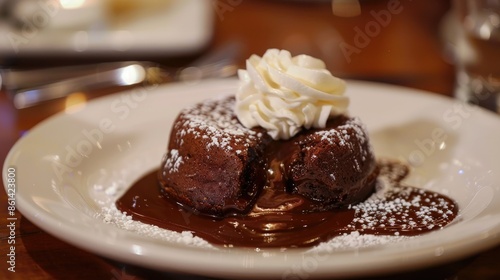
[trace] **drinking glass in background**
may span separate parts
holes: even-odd
[[[453,7],[457,21],[455,49],[455,61],[457,68],[456,85],[455,94],[457,98],[463,101],[475,104],[498,113],[500,113],[500,0],[454,0]]]

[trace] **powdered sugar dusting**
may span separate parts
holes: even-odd
[[[215,147],[231,149],[230,145],[232,141],[244,143],[250,143],[256,140],[256,134],[258,133],[253,130],[245,128],[237,119],[233,113],[234,99],[224,99],[226,100],[213,99],[182,110],[180,117],[183,121],[180,126],[183,126],[178,131],[177,139],[181,139],[190,134],[196,139],[209,139],[207,149]],[[184,143],[177,143],[181,145]]]
[[[171,172],[177,172],[179,168],[179,166],[183,163],[183,159],[182,156],[179,155],[179,151],[177,149],[173,149],[168,152],[168,156],[166,156],[165,165],[165,169],[170,171]]]
[[[384,236],[368,234],[361,234],[358,230],[350,233],[345,233],[342,235],[334,238],[327,242],[324,242],[312,248],[307,252],[333,252],[337,250],[343,250],[356,248],[357,249],[383,245],[408,240],[415,237],[401,236]]]
[[[345,227],[345,231],[335,238],[311,248],[308,252],[332,252],[340,250],[359,249],[404,241],[415,237],[402,235],[403,231],[421,228],[424,233],[435,227],[440,228],[452,219],[453,215],[454,205],[450,200],[436,199],[437,194],[418,189],[401,186],[399,182],[409,171],[404,165],[380,162],[381,173],[376,190],[368,199],[363,202],[350,206],[356,213],[352,222]],[[136,221],[130,216],[117,210],[114,203],[118,197],[117,192],[107,192],[105,187],[104,192],[112,198],[103,207],[99,215],[105,223],[112,224],[118,228],[133,232],[150,238],[163,241],[167,243],[176,243],[210,249],[217,249],[217,247],[198,237],[189,231],[179,233]],[[396,200],[391,196],[397,195]]]
[[[233,97],[225,97],[221,98],[208,100],[183,109],[174,124],[175,135],[171,136],[174,141],[170,143],[173,148],[165,154],[164,163],[164,170],[168,170],[170,174],[178,172],[183,162],[183,155],[178,152],[183,150],[184,141],[195,141],[204,145],[207,151],[215,149],[219,152],[230,152],[236,147],[238,155],[243,155],[247,152],[247,148],[260,140],[264,135],[256,129],[249,129],[243,126],[238,120],[233,112],[234,111],[235,101]]]
[[[381,197],[377,196],[373,196],[364,202],[353,206],[359,216],[353,220],[352,228],[358,228],[362,231],[366,229],[373,230],[379,228],[393,228],[394,235],[399,235],[400,231],[431,229],[444,226],[443,221],[447,221],[455,215],[452,210],[454,206],[450,204],[447,200],[440,198],[434,193],[429,193],[422,190],[416,190],[412,188],[400,187],[390,191],[388,196]],[[397,194],[399,198],[387,200],[392,194]]]
[[[364,162],[369,158],[368,155],[373,153],[371,145],[369,145],[368,140],[367,130],[363,122],[357,117],[347,119],[345,123],[334,128],[326,130],[319,130],[313,134],[320,136],[320,141],[326,141],[330,145],[337,145],[341,147],[345,147],[351,151],[356,150],[361,151],[361,160]],[[354,168],[359,172],[361,172],[361,163],[355,160],[354,164],[355,164]],[[357,147],[353,146],[357,144]],[[364,148],[366,146],[368,150]]]
[[[367,137],[365,133],[366,129],[364,125],[358,117],[354,117],[347,120],[345,124],[339,125],[338,127],[328,130],[320,130],[314,133],[321,136],[321,140],[328,140],[332,144],[338,143],[343,146],[355,141],[350,141],[351,134],[350,131],[354,131],[354,135],[359,141],[361,145],[367,142]]]
[[[149,238],[169,243],[183,244],[183,245],[216,250],[217,248],[206,241],[194,235],[191,231],[176,232],[160,228],[154,225],[147,224],[133,220],[131,216],[118,210],[114,204],[109,204],[101,209],[99,216],[105,223],[113,225],[120,229],[126,230],[140,235]],[[308,252],[333,252],[337,250],[356,249],[371,247],[407,240],[413,237],[401,236],[386,236],[380,235],[362,234],[358,231],[344,234],[322,243],[308,250]]]
[[[401,236],[400,232],[422,228],[423,233],[435,226],[442,227],[453,217],[454,206],[447,200],[437,200],[432,197],[433,193],[420,191],[399,185],[399,181],[406,176],[408,170],[401,165],[382,164],[376,192],[365,201],[349,207],[355,210],[355,216],[352,222],[348,224],[342,234],[309,250],[311,252],[323,251],[332,252],[337,250],[356,249],[403,241],[415,237]],[[231,151],[232,147],[236,147],[234,153],[238,154],[247,153],[246,148],[263,136],[260,132],[243,127],[233,114],[234,99],[226,98],[221,101],[217,99],[198,104],[182,111],[178,119],[174,146],[164,156],[164,172],[178,172],[186,158],[179,151],[185,140],[205,142],[207,150],[214,149]],[[110,198],[104,203],[99,216],[105,223],[150,238],[166,242],[211,249],[218,249],[189,231],[177,232],[133,220],[131,216],[118,210],[114,203],[118,198],[118,194],[112,185],[103,191]],[[372,150],[367,151],[361,146],[369,146],[365,126],[359,118],[352,118],[334,129],[314,132],[322,140],[331,144],[362,151],[362,162],[367,159]],[[355,169],[360,170],[362,163],[355,160]],[[389,199],[395,195],[398,199]],[[354,136],[357,141],[352,141]],[[335,174],[330,175],[335,179]],[[361,145],[356,147],[351,145]]]
[[[114,204],[104,207],[103,207],[99,215],[105,223],[114,225],[118,228],[133,232],[146,237],[166,242],[183,244],[189,246],[208,248],[215,249],[210,243],[198,237],[194,236],[192,232],[189,231],[177,232],[166,230],[153,225],[146,224],[133,220],[132,217],[118,210]]]

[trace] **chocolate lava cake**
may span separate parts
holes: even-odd
[[[234,113],[235,97],[227,97],[203,102],[183,110],[174,122],[167,149],[158,175],[163,194],[194,212],[219,217],[250,212],[263,188],[268,188],[272,185],[282,187],[284,192],[302,196],[311,201],[318,211],[342,207],[362,201],[373,192],[378,172],[366,130],[360,120],[343,115],[332,118],[327,123],[326,128],[305,130],[288,140],[273,140],[262,127],[248,129],[241,124]],[[281,184],[270,184],[270,180],[280,180]],[[277,172],[281,175],[277,178],[270,175]]]

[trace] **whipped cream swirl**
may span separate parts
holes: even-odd
[[[268,49],[262,57],[253,54],[246,62],[246,70],[239,70],[238,74],[240,81],[240,86],[236,94],[236,103],[235,112],[240,122],[248,128],[260,126],[266,129],[269,135],[276,140],[281,139],[286,140],[298,133],[303,128],[325,128],[328,118],[345,113],[349,103],[348,97],[344,95],[345,87],[344,81],[331,75],[327,69],[324,62],[320,60],[307,55],[300,55],[292,57],[289,51],[274,49]]]

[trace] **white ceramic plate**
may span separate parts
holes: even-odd
[[[78,56],[99,55],[106,56],[130,54],[165,55],[172,55],[187,54],[198,51],[208,44],[213,34],[214,12],[211,1],[187,0],[170,0],[168,5],[163,5],[158,1],[149,0],[143,3],[152,7],[158,6],[155,12],[148,11],[142,16],[133,17],[124,24],[109,24],[104,20],[107,18],[103,10],[104,1],[89,1],[93,3],[103,4],[101,6],[95,5],[81,11],[69,9],[65,10],[57,3],[36,2],[23,18],[29,20],[18,30],[0,19],[0,54],[4,56],[51,55],[73,55]],[[125,1],[125,6],[131,4]]]
[[[101,209],[94,191],[104,185],[122,186],[124,190],[145,173],[157,167],[165,150],[171,124],[180,109],[189,104],[214,96],[234,93],[238,82],[231,80],[204,81],[197,84],[172,84],[154,88],[137,90],[97,99],[78,112],[59,114],[41,123],[15,144],[8,156],[3,168],[4,179],[10,166],[17,169],[17,206],[24,216],[49,233],[78,247],[117,260],[156,269],[235,278],[285,277],[357,276],[409,270],[456,260],[492,247],[500,242],[500,148],[500,117],[436,95],[410,89],[371,83],[348,81],[348,92],[352,102],[350,113],[361,117],[369,129],[377,155],[409,160],[415,167],[408,183],[447,194],[459,203],[461,219],[442,230],[401,242],[361,249],[347,249],[329,253],[307,253],[300,249],[283,252],[272,250],[260,251],[236,249],[214,250],[155,240],[102,222],[96,215]],[[99,145],[89,144],[98,140]]]

